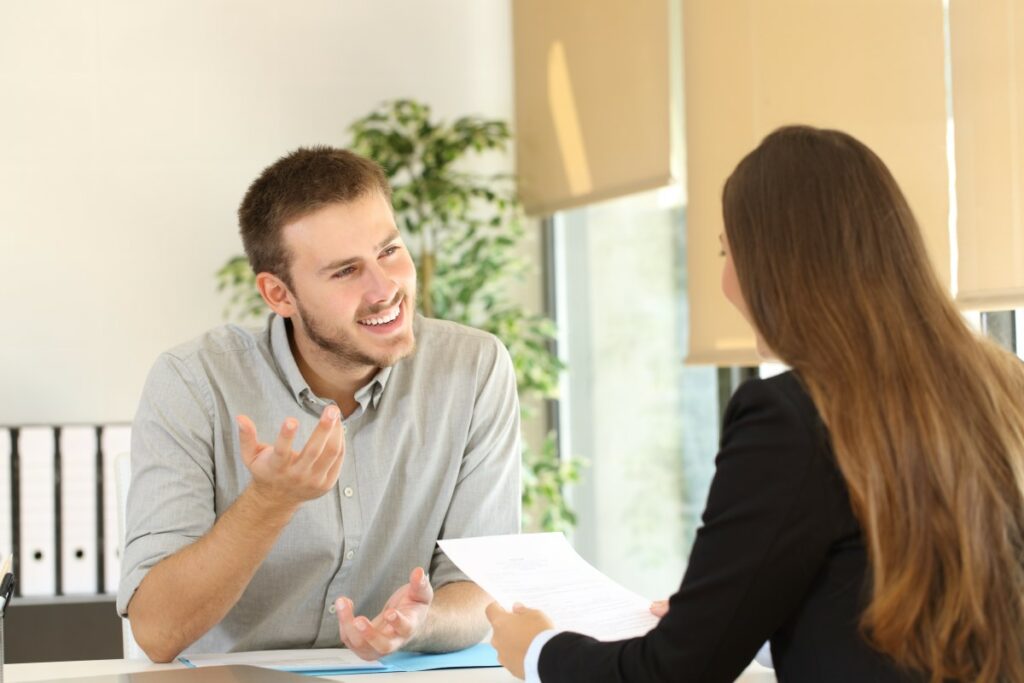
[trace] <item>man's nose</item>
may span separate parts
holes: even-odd
[[[364,297],[369,304],[389,304],[394,298],[398,291],[398,285],[379,264],[375,263],[367,269],[368,286],[366,291]]]

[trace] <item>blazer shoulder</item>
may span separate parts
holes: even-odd
[[[780,402],[795,411],[818,413],[816,408],[802,381],[793,371],[788,371],[769,378],[755,378],[746,381],[737,388],[733,396],[733,402],[747,404],[765,402]]]
[[[726,410],[725,419],[726,424],[742,418],[759,415],[780,426],[785,425],[795,428],[803,427],[803,431],[815,442],[819,444],[827,440],[827,431],[816,407],[800,378],[792,370],[770,378],[748,380],[736,390]]]

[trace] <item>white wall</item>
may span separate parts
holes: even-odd
[[[424,100],[445,118],[470,113],[512,119],[510,10],[506,0],[0,0],[0,247],[3,307],[0,330],[0,424],[128,421],[132,417],[144,377],[157,353],[221,322],[224,299],[215,292],[214,273],[227,257],[241,251],[234,212],[247,185],[265,166],[296,146],[318,143],[346,144],[348,123],[387,98],[410,97]]]

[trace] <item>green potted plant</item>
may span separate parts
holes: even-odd
[[[524,235],[522,209],[515,193],[514,180],[511,176],[475,173],[466,169],[464,162],[472,153],[506,150],[512,135],[506,122],[465,116],[451,123],[432,120],[429,106],[410,100],[390,101],[351,125],[351,149],[380,163],[392,183],[395,217],[417,264],[420,311],[427,316],[450,320],[491,332],[505,343],[513,360],[522,404],[556,396],[558,373],[564,368],[549,346],[555,332],[552,322],[543,316],[528,314],[506,294],[510,282],[523,276],[530,267],[515,249]],[[575,516],[562,493],[565,485],[579,478],[579,461],[559,457],[555,440],[550,433],[539,451],[531,451],[524,443],[523,464],[524,528],[565,531],[575,525]],[[255,318],[266,312],[254,284],[254,276],[244,255],[230,259],[217,273],[219,289],[229,291],[228,315],[237,318]],[[524,406],[524,420],[532,417]]]

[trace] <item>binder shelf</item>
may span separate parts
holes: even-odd
[[[83,425],[0,425],[0,552],[10,549],[13,556],[13,571],[18,580],[14,595],[18,597],[96,596],[116,593],[120,567],[117,532],[117,504],[113,464],[116,454],[129,451],[131,426],[124,424]]]

